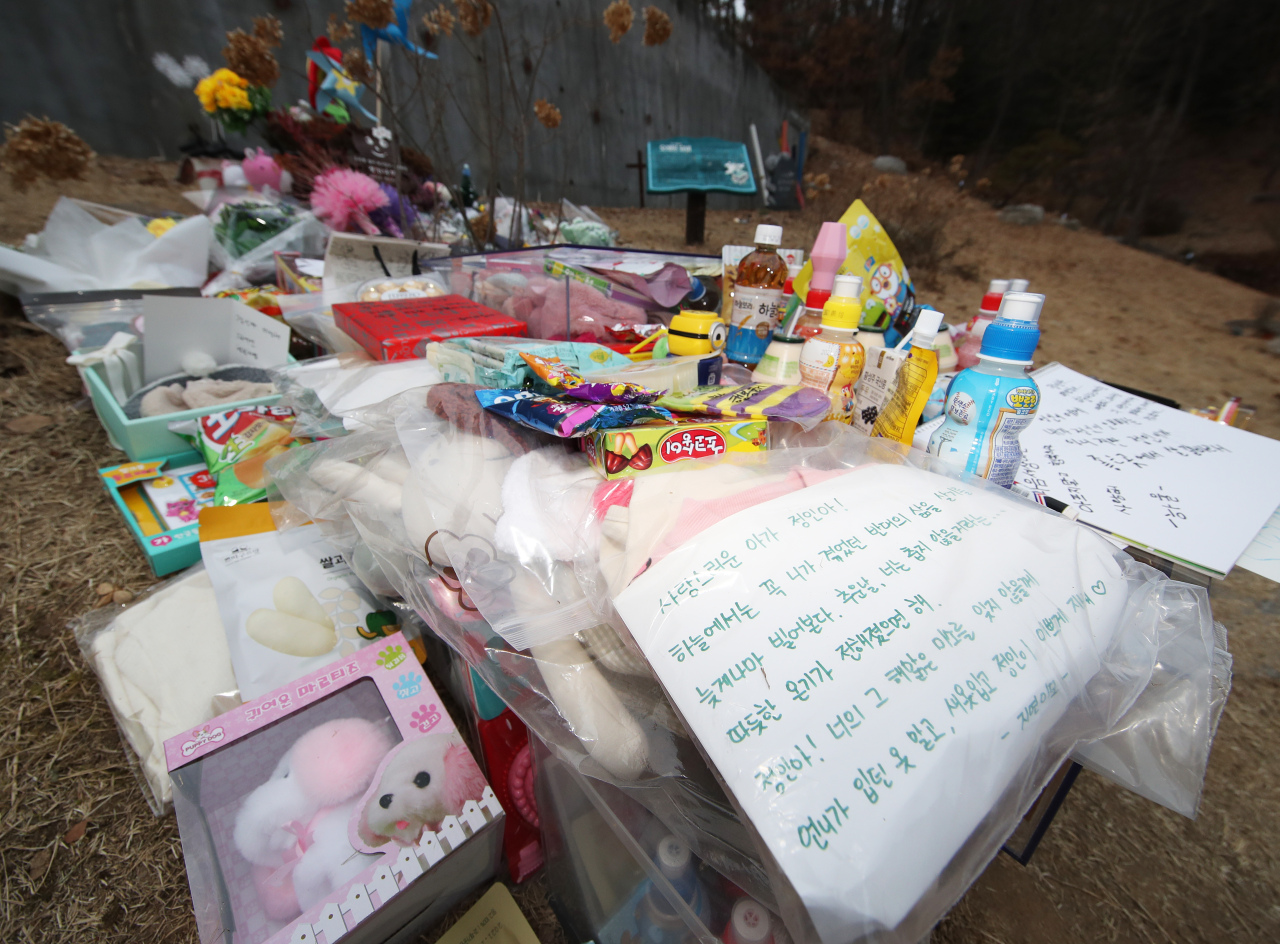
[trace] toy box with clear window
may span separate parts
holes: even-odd
[[[493,876],[503,833],[504,811],[400,633],[168,740],[164,745],[200,940],[222,939],[230,944],[283,944],[289,942],[377,941],[420,933],[473,888]]]

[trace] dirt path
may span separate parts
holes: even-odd
[[[96,481],[94,469],[116,459],[57,344],[8,312],[0,318],[0,423],[31,412],[48,415],[54,424],[35,433],[4,433],[0,445],[4,484],[0,510],[0,610],[4,615],[0,678],[8,697],[0,700],[0,802],[4,809],[0,938],[6,941],[194,941],[180,845],[173,819],[152,819],[121,751],[113,721],[65,626],[95,600],[92,587],[104,579],[137,590],[149,583],[146,567]],[[1028,869],[999,857],[934,933],[944,944],[1066,944],[1084,941],[1193,942],[1280,940],[1280,701],[1280,586],[1240,572],[1213,588],[1214,613],[1230,630],[1236,681],[1214,748],[1200,816],[1188,821],[1084,772]],[[1231,337],[1221,322],[1248,315],[1261,296],[1232,283],[1121,246],[1094,234],[1048,225],[1026,229],[1004,225],[984,205],[948,198],[946,184],[914,177],[906,185],[938,204],[944,240],[966,246],[920,284],[920,295],[961,322],[991,276],[1022,276],[1047,295],[1041,354],[1086,372],[1203,406],[1236,394],[1258,408],[1255,431],[1280,438],[1280,359],[1264,353],[1261,341]],[[182,207],[176,189],[149,163],[111,161],[89,181],[70,188],[77,196],[151,210]],[[823,217],[834,218],[872,176],[865,156],[832,148],[820,151],[814,167],[831,173],[833,189],[802,214],[774,219],[787,227],[786,245],[809,245]],[[604,210],[630,245],[678,249],[684,221],[681,211]],[[37,229],[57,194],[47,188],[19,198],[0,183],[0,239]],[[708,219],[708,245],[749,240],[758,215],[712,212]],[[537,881],[517,893],[544,943],[563,940]],[[87,832],[73,841],[67,830],[87,818]]]

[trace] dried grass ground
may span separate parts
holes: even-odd
[[[3,618],[0,676],[0,799],[5,811],[0,842],[0,941],[188,941],[196,937],[173,817],[156,821],[149,813],[123,754],[111,717],[65,626],[92,606],[100,580],[138,590],[151,582],[145,563],[97,483],[94,469],[116,459],[57,343],[8,310],[0,312],[0,608]],[[1083,773],[1028,869],[1000,856],[933,934],[944,944],[1065,944],[1079,941],[1196,942],[1280,940],[1280,689],[1280,655],[1276,655],[1280,587],[1242,571],[1213,587],[1214,614],[1230,628],[1237,678],[1213,752],[1200,816],[1192,822]],[[987,278],[1021,274],[1049,296],[1043,354],[1089,372],[1201,405],[1238,393],[1259,407],[1256,431],[1280,438],[1280,364],[1257,340],[1232,338],[1220,323],[1249,313],[1261,296],[1232,283],[1119,246],[1097,235],[1047,226],[1027,229],[1005,226],[983,205],[951,198],[949,187],[919,176],[876,185],[865,155],[821,145],[815,163],[833,178],[833,190],[802,214],[778,215],[791,244],[809,245],[822,218],[833,218],[869,182],[868,202],[923,230],[914,237],[927,250],[929,220],[941,219],[940,246],[962,247],[922,280],[922,296],[960,321],[974,305]],[[169,165],[109,160],[70,192],[88,199],[152,210],[182,207]],[[681,211],[605,210],[630,245],[677,249],[684,228]],[[39,227],[57,195],[48,187],[18,197],[0,183],[0,238],[13,240]],[[515,892],[545,944],[563,941],[536,880]],[[707,245],[748,240],[759,215],[710,212]],[[49,416],[53,423],[33,433],[10,433],[2,425],[28,413]]]

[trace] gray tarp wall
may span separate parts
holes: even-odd
[[[636,23],[619,44],[611,44],[601,18],[607,0],[502,0],[503,24],[520,80],[548,39],[534,91],[560,108],[564,122],[552,132],[534,123],[529,134],[526,195],[531,199],[568,198],[593,205],[636,205],[639,197],[636,170],[626,168],[649,139],[682,135],[719,137],[747,142],[749,123],[756,122],[767,154],[789,107],[770,80],[688,3],[655,0],[673,18],[673,36],[661,47],[642,46],[642,0],[635,0]],[[226,30],[252,27],[252,17],[272,12],[284,24],[285,44],[277,53],[283,74],[274,91],[274,103],[291,103],[305,96],[305,51],[324,30],[329,14],[343,10],[340,0],[4,0],[9,40],[0,63],[0,120],[13,123],[29,113],[66,122],[102,154],[175,157],[194,123],[208,136],[209,127],[191,90],[174,87],[151,63],[156,52],[167,52],[179,60],[194,53],[218,69]],[[481,186],[493,170],[483,127],[486,72],[492,101],[499,102],[498,33],[492,26],[481,42],[442,37],[433,45],[441,59],[421,62],[416,74],[399,49],[391,57],[394,96],[407,103],[407,134],[436,161],[442,179],[453,181],[463,161],[469,161]],[[513,185],[513,150],[497,132],[497,181],[509,190]],[[438,3],[414,2],[409,21],[414,41],[421,39],[420,16]],[[750,208],[753,198],[712,195],[711,206]],[[683,197],[650,195],[648,206],[683,206]],[[507,95],[506,113],[494,107],[488,113],[514,120]]]

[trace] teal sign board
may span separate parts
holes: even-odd
[[[685,191],[721,191],[748,194],[757,192],[746,145],[741,143],[712,138],[674,138],[647,143],[648,191],[658,193]]]

